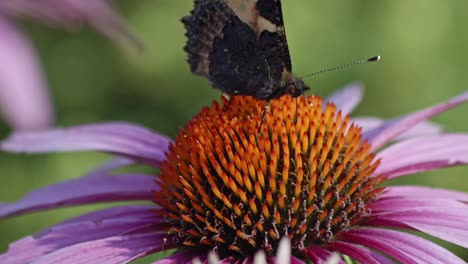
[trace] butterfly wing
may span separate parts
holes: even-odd
[[[286,36],[282,11],[281,0],[225,0],[226,3],[241,21],[247,24],[259,36],[265,32],[273,33],[275,40],[276,50],[282,61],[287,71],[291,72],[291,61]]]
[[[193,73],[207,77],[213,86],[228,94],[233,95],[237,94],[254,96],[261,99],[268,99],[275,92],[276,86],[272,85],[281,81],[285,74],[291,72],[291,63],[286,38],[281,10],[281,4],[279,0],[197,0],[190,16],[183,18],[187,31],[188,42],[185,48],[188,54],[188,60]]]

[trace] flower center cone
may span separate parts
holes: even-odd
[[[157,211],[164,216],[169,238],[189,247],[215,251],[221,256],[251,257],[260,249],[273,256],[280,240],[284,236],[290,237],[293,255],[298,256],[310,245],[325,245],[333,241],[340,231],[359,225],[369,213],[368,203],[376,199],[383,189],[379,185],[385,177],[372,175],[378,165],[368,143],[362,140],[361,129],[350,122],[348,116],[343,116],[332,103],[323,106],[321,97],[313,96],[294,98],[287,96],[272,100],[263,120],[264,102],[249,97],[235,96],[226,108],[216,102],[202,110],[180,132],[167,154],[167,158],[156,181],[159,189],[155,194],[155,201],[160,207]]]

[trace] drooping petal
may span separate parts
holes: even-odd
[[[414,211],[423,208],[427,207],[432,208],[439,208],[442,213],[443,208],[453,208],[456,213],[462,216],[468,217],[468,205],[462,202],[457,201],[438,197],[433,197],[429,200],[424,198],[418,198],[397,197],[393,198],[379,199],[374,202],[370,204],[372,210],[372,214],[376,214],[380,213],[384,214],[389,213],[405,211]]]
[[[422,198],[431,199],[435,197],[438,197],[450,200],[454,200],[459,201],[468,202],[468,193],[456,191],[428,187],[418,186],[391,186],[386,188],[386,190],[380,197],[381,199],[394,198],[400,198],[404,197],[409,198]]]
[[[30,132],[22,132],[14,133],[8,138],[0,144],[0,149],[12,152],[40,153],[53,152],[94,150],[113,153],[158,166],[164,160],[166,151],[171,140],[166,137],[139,126],[127,123],[104,123],[100,124],[95,124],[78,126],[60,129],[54,129],[46,131]]]
[[[0,110],[7,121],[14,129],[21,130],[42,129],[52,124],[54,120],[52,106],[48,94],[47,86],[40,66],[34,50],[29,40],[13,25],[4,17],[0,14],[0,60],[3,64],[0,68]]]
[[[103,238],[112,237],[130,232],[139,228],[152,226],[155,222],[160,221],[159,217],[155,214],[153,206],[119,206],[90,213],[67,221],[52,227],[34,236],[29,236],[12,243],[6,253],[0,256],[0,263],[28,263],[37,258],[50,252],[76,244]]]
[[[359,244],[381,252],[403,263],[431,263],[436,264],[455,263],[465,263],[464,261],[449,251],[427,240],[414,235],[396,231],[380,229],[362,228],[352,229],[347,232],[343,232],[340,235],[340,240],[356,244]]]
[[[216,264],[244,264],[244,261],[237,259],[233,257],[228,257],[223,259],[222,259]],[[208,260],[203,263],[211,264],[215,264],[212,262],[210,262],[209,258]]]
[[[69,29],[78,27],[84,24],[88,24],[109,37],[121,43],[127,43],[139,49],[142,45],[136,36],[131,32],[111,5],[108,0],[44,0],[40,1],[30,0],[11,0],[0,2],[0,9],[12,15],[29,17],[35,19],[41,20],[44,22],[52,25]]]
[[[335,255],[331,252],[319,246],[310,246],[305,250],[305,254],[312,263],[322,264],[326,264],[328,260],[334,256]],[[342,264],[346,263],[344,261],[340,259],[338,263]]]
[[[324,105],[328,102],[333,102],[342,113],[344,115],[351,113],[361,100],[363,96],[364,86],[360,83],[354,83],[348,85],[334,93],[326,99]]]
[[[375,117],[358,117],[350,119],[359,126],[361,127],[363,132],[367,132],[368,131],[373,130],[385,124],[385,120]]]
[[[342,240],[353,243],[362,245],[383,253],[403,263],[414,264],[418,264],[417,259],[410,254],[406,254],[405,251],[391,244],[380,241],[373,237],[369,238],[364,236],[356,236],[348,233],[346,234],[342,234],[340,240]]]
[[[201,263],[201,259],[205,260],[206,257],[204,257],[200,256],[200,252],[195,250],[186,250],[170,255],[171,256],[164,257],[152,263],[153,264],[189,264],[196,263],[195,259]]]
[[[377,158],[381,159],[381,162],[374,175],[384,174],[389,178],[416,173],[417,172],[426,171],[434,169],[468,163],[468,135],[458,134],[447,134],[418,138],[410,139],[396,144],[385,149],[377,154]],[[404,158],[401,157],[404,153]]]
[[[359,261],[360,263],[379,264],[393,264],[394,262],[366,248],[356,245],[340,241],[336,241],[326,247],[328,248],[341,253],[347,255],[355,260]]]
[[[156,186],[154,183],[154,178],[146,175],[130,174],[114,176],[103,174],[99,174],[66,181],[36,190],[30,193],[18,201],[10,204],[0,204],[0,218],[37,211],[73,205],[78,205],[102,202],[120,201],[151,200],[152,196],[152,192]]]
[[[440,113],[448,110],[459,105],[468,101],[468,92],[466,92],[454,98],[453,98],[447,102],[443,103],[418,111],[411,114],[407,115],[387,121],[384,125],[380,127],[370,131],[363,133],[363,138],[368,140],[372,145],[372,150],[376,150],[411,128],[424,121]]]
[[[370,226],[374,226],[396,228],[411,230],[416,230],[447,241],[463,247],[468,248],[468,229],[466,226],[465,219],[459,219],[455,221],[451,221],[440,219],[439,215],[432,214],[431,216],[436,219],[427,223],[428,221],[424,218],[429,217],[429,214],[424,214],[420,217],[416,216],[405,217],[405,214],[402,213],[379,217],[365,223]],[[465,224],[465,226],[460,226],[460,222]]]
[[[291,258],[291,264],[305,264],[305,262],[293,256]],[[334,259],[330,260],[330,258],[326,261],[330,261],[326,263],[329,264],[338,264],[339,262],[340,261],[333,262]],[[277,264],[279,264],[282,262],[277,262]]]
[[[59,264],[63,263],[86,264],[90,263],[111,264],[115,264],[126,263],[145,256],[154,252],[159,251],[165,246],[165,238],[168,234],[148,233],[142,234],[133,234],[123,235],[85,242],[60,249],[39,258],[34,261],[35,264]]]
[[[418,230],[439,238],[459,245],[468,248],[468,227],[465,220],[468,219],[468,205],[460,202],[451,202],[441,198],[435,199],[433,198],[429,200],[425,198],[394,198],[392,199],[385,199],[372,205],[372,209],[373,215],[372,219],[365,223],[366,225],[377,226],[382,226],[414,230]],[[395,202],[401,206],[394,206]]]
[[[410,138],[422,136],[427,136],[440,134],[442,131],[442,127],[434,123],[428,121],[424,121],[404,132],[400,136],[396,137],[394,141],[399,141]],[[363,133],[367,133],[369,131],[374,130],[380,127],[385,125],[387,121],[386,120],[374,117],[359,117],[357,118],[352,118],[351,120],[362,128]]]

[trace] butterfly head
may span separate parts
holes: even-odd
[[[286,93],[291,95],[293,97],[297,97],[301,95],[306,91],[310,89],[310,87],[306,85],[302,79],[294,79],[294,80],[290,82],[286,85],[288,85],[286,92]]]
[[[287,94],[291,95],[293,97],[297,97],[303,94],[305,91],[310,89],[302,80],[298,79],[289,79],[291,80],[277,82],[271,81],[265,83],[263,87],[262,87],[256,91],[255,97],[259,99],[269,100],[271,99],[278,98]]]
[[[268,82],[263,89],[260,89],[260,92],[264,92],[261,94],[257,94],[256,97],[262,99],[269,99],[278,98],[284,95],[288,94],[293,97],[297,97],[301,95],[306,91],[310,89],[303,81],[302,79],[294,77],[292,74],[288,74],[287,76],[277,83],[273,82]]]

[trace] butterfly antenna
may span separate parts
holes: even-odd
[[[361,60],[346,64],[331,68],[326,69],[316,72],[309,74],[300,78],[301,79],[302,79],[313,76],[319,74],[323,73],[337,70],[351,66],[359,64],[367,63],[371,62],[375,62],[380,60],[380,56],[375,56],[373,57],[365,60]]]

